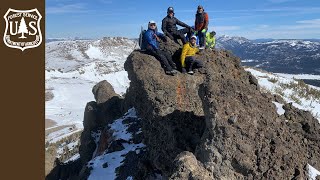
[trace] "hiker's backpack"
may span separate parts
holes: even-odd
[[[141,26],[141,32],[139,36],[139,45],[141,50],[146,50],[147,46],[147,43],[144,37],[144,35],[146,31],[147,30],[144,30]]]

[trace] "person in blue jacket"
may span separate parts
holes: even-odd
[[[157,58],[160,62],[164,69],[166,74],[171,75],[173,75],[177,73],[176,66],[177,65],[173,62],[172,57],[168,52],[161,50],[160,50],[158,41],[159,43],[160,38],[164,41],[166,41],[166,39],[165,35],[159,32],[157,32],[157,29],[155,21],[149,21],[148,25],[148,29],[145,33],[143,37],[144,39],[147,43],[146,49],[149,54],[152,55]]]

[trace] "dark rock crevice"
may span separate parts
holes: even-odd
[[[184,151],[188,151],[194,153],[196,148],[200,142],[203,133],[205,128],[205,122],[203,116],[197,116],[190,112],[186,112],[174,111],[174,112],[163,117],[159,117],[155,119],[149,120],[145,119],[144,121],[142,130],[145,135],[144,143],[148,144],[149,152],[149,157],[152,161],[155,168],[158,169],[168,171],[167,174],[171,174],[171,171],[173,167],[172,160],[179,154]]]

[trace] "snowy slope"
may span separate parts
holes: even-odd
[[[301,86],[297,80],[298,79],[315,79],[319,78],[318,76],[302,74],[302,75],[278,74],[274,74],[264,71],[257,69],[249,68],[245,68],[245,70],[251,72],[257,79],[260,86],[262,90],[268,91],[274,94],[280,95],[287,103],[291,102],[296,107],[300,109],[307,110],[311,112],[315,118],[317,118],[320,124],[320,88],[315,86],[305,85],[305,84]],[[316,176],[320,176],[320,171],[311,166],[312,165],[307,164],[307,168],[308,172],[309,180],[316,180]],[[282,116],[285,112],[282,106],[284,105],[277,102],[273,102],[277,109],[277,113]],[[309,88],[313,90],[312,92],[319,93],[315,95],[311,94],[304,96],[302,94],[296,92],[305,92],[309,91],[310,92]],[[288,89],[288,85],[290,85]]]
[[[141,151],[145,151],[145,145],[142,143],[135,144],[132,139],[133,135],[132,133],[128,132],[128,128],[133,123],[126,124],[123,120],[130,119],[135,119],[135,121],[140,121],[136,114],[135,108],[131,108],[122,118],[117,119],[113,123],[109,125],[111,133],[113,131],[112,137],[113,135],[114,140],[119,140],[126,141],[122,144],[124,149],[120,151],[117,151],[109,153],[108,154],[107,150],[101,155],[97,156],[90,161],[88,166],[92,168],[90,173],[89,180],[95,180],[116,179],[117,176],[116,169],[122,165],[126,155],[131,151],[137,154],[141,153]],[[93,137],[96,139],[97,147],[98,147],[101,131],[98,135],[96,133]],[[136,134],[142,133],[140,129],[139,130]]]
[[[244,65],[254,67],[258,67],[267,71],[272,72],[280,73],[301,74],[320,74],[320,42],[308,40],[272,40],[265,42],[256,43],[255,41],[251,41],[243,37],[218,36],[217,39],[217,43],[216,47],[218,48],[230,50],[237,56],[241,58]]]
[[[291,102],[296,107],[300,109],[306,110],[311,112],[315,118],[317,118],[320,124],[320,88],[314,86],[303,84],[299,84],[298,80],[294,79],[295,76],[286,75],[282,74],[274,74],[264,71],[256,69],[251,68],[247,68],[244,70],[251,72],[257,79],[262,89],[271,92],[271,93],[280,95],[287,103]],[[307,75],[300,75],[304,78],[308,79]],[[277,107],[280,107],[280,104],[276,104]],[[310,76],[310,78],[315,78],[315,76]],[[277,109],[281,112],[282,114],[281,110]]]
[[[50,127],[45,130],[55,128],[59,130],[49,134],[46,138],[46,141],[55,142],[63,137],[67,134],[81,130],[83,125],[82,125],[84,110],[86,103],[94,100],[92,92],[92,87],[97,83],[103,80],[107,80],[114,88],[116,93],[120,94],[124,94],[129,84],[126,71],[124,71],[124,63],[127,57],[132,51],[136,45],[135,41],[124,38],[106,38],[99,40],[53,41],[46,44],[46,69],[45,80],[46,92],[53,93],[53,98],[45,103],[45,117],[58,123],[54,127]],[[71,126],[77,128],[65,128],[59,129],[59,127],[64,127]]]

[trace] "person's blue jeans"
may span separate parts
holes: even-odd
[[[198,31],[199,45],[201,47],[205,47],[206,42],[205,41],[206,30],[203,34],[201,31]]]

